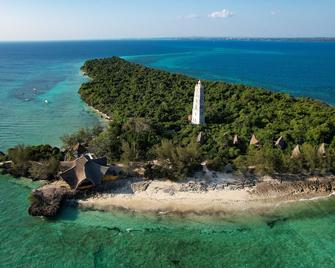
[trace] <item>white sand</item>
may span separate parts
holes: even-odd
[[[240,178],[231,174],[217,173],[207,171],[195,175],[193,178],[189,178],[188,182],[180,183],[168,181],[153,180],[145,190],[141,187],[133,189],[122,189],[116,193],[104,193],[97,196],[78,201],[79,207],[83,208],[110,211],[116,208],[139,212],[160,213],[167,213],[186,214],[190,213],[199,215],[214,214],[218,213],[223,214],[229,214],[262,213],[286,204],[304,199],[309,200],[329,195],[327,192],[307,192],[295,191],[289,187],[285,190],[271,186],[274,190],[263,193],[255,192],[255,187],[236,190],[236,187],[227,187],[227,185],[236,184]],[[200,182],[207,182],[207,191],[201,188]],[[225,185],[224,189],[221,187],[209,187],[211,183],[218,185]],[[275,187],[277,182],[273,182]]]
[[[112,210],[118,208],[135,211],[144,212],[164,213],[168,212],[183,213],[205,213],[207,214],[219,212],[223,212],[230,213],[236,211],[242,211],[251,208],[267,207],[274,204],[265,200],[260,200],[246,189],[240,190],[210,190],[206,192],[179,192],[180,184],[168,181],[153,181],[145,191],[140,191],[130,194],[103,194],[98,197],[91,197],[85,200],[78,200],[79,207],[102,210]]]

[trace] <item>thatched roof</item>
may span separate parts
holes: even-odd
[[[82,156],[71,162],[62,162],[61,165],[70,167],[65,171],[60,174],[61,178],[68,183],[71,189],[78,189],[97,186],[101,184],[104,177],[110,172],[110,168],[107,165],[107,158],[91,159],[87,156]]]
[[[238,145],[239,143],[239,139],[237,133],[234,137],[233,142],[234,145]]]
[[[81,143],[77,143],[74,147],[73,145],[72,152],[78,155],[79,156],[80,156],[86,153],[87,151],[87,150]]]
[[[203,144],[205,139],[205,134],[202,132],[200,132],[197,137],[197,141],[199,144]]]
[[[253,133],[251,140],[250,141],[250,145],[259,145],[259,142],[254,134]]]
[[[282,136],[275,142],[275,146],[281,149],[284,149],[286,146],[286,144]]]
[[[322,143],[318,149],[318,155],[322,157],[325,157],[326,155],[326,144],[324,143]]]
[[[293,149],[292,154],[291,158],[292,156],[292,158],[296,158],[300,157],[301,154],[300,147],[299,145],[295,145],[297,146]]]

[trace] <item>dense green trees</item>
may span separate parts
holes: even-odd
[[[199,167],[201,161],[207,160],[208,166],[215,169],[222,169],[229,164],[245,173],[251,167],[261,174],[269,174],[286,172],[297,173],[326,173],[335,171],[335,109],[321,102],[305,98],[294,98],[287,95],[241,85],[235,85],[213,81],[203,81],[205,88],[206,120],[207,126],[193,126],[187,121],[192,108],[195,79],[182,75],[149,68],[114,57],[109,59],[87,61],[81,69],[93,79],[81,86],[80,91],[81,97],[90,105],[111,116],[112,121],[106,129],[99,127],[78,130],[76,133],[62,137],[65,148],[70,149],[77,143],[83,144],[98,156],[107,156],[110,161],[145,161],[158,159],[159,165],[149,165],[146,173],[150,177],[168,177],[174,179],[188,176]],[[39,146],[18,146],[10,150],[4,159],[10,159],[14,162],[13,169],[14,175],[51,179],[58,169],[57,163],[64,157],[59,149],[44,145]],[[285,149],[278,148],[273,144],[281,135],[286,143]],[[249,142],[253,133],[260,142],[260,146],[250,146]],[[301,154],[297,157],[292,157],[292,150],[299,143]],[[326,143],[326,154],[319,155],[318,150],[321,143]],[[204,137],[202,144],[194,142],[201,131]],[[238,143],[234,145],[233,140],[234,134],[238,134]]]
[[[62,141],[65,148],[70,148],[74,147],[77,143],[84,144],[89,144],[95,136],[99,135],[103,130],[104,129],[100,126],[94,126],[93,128],[89,129],[80,129],[77,131],[71,134],[67,134],[62,137],[61,138]]]
[[[30,163],[30,167],[28,171],[29,175],[32,179],[39,180],[53,180],[56,176],[59,170],[60,164],[59,160],[56,160],[58,159],[52,157],[46,160],[42,160],[39,162],[32,162]]]
[[[199,132],[203,132],[205,138],[201,148],[202,157],[213,167],[222,168],[229,162],[242,169],[249,165],[256,166],[257,170],[263,173],[282,172],[287,170],[312,172],[320,169],[328,171],[332,169],[332,161],[335,144],[335,109],[321,102],[305,98],[294,98],[282,93],[275,93],[261,89],[240,85],[235,85],[213,81],[202,81],[205,87],[206,126],[195,126],[188,123],[187,116],[191,113],[195,79],[182,75],[149,68],[114,57],[113,58],[87,61],[81,69],[93,79],[80,87],[81,97],[90,105],[109,115],[113,120],[111,126],[92,140],[91,145],[98,154],[106,154],[110,159],[131,161],[148,160],[159,156],[156,144],[162,144],[162,140],[167,140],[177,148],[185,148],[195,140]],[[327,161],[313,154],[321,143],[327,143]],[[291,152],[296,144],[303,144],[301,159],[291,159]],[[282,135],[287,145],[285,151],[274,147],[274,141]],[[250,149],[249,142],[253,133],[260,141],[261,147]],[[232,139],[237,133],[240,142],[235,146]],[[183,161],[181,156],[179,162]]]
[[[183,178],[191,175],[198,167],[199,169],[202,159],[202,155],[200,146],[197,142],[193,141],[185,146],[178,145],[174,144],[169,140],[162,140],[161,144],[154,146],[154,152],[155,158],[159,161],[158,168],[161,169],[163,168],[164,174],[168,174],[171,179]]]
[[[276,148],[272,146],[250,147],[247,153],[238,157],[234,161],[234,166],[243,172],[247,172],[247,167],[254,167],[258,173],[265,174],[283,173],[287,172],[295,174],[305,173],[303,174],[320,174],[335,173],[335,155],[333,149],[329,148],[325,156],[318,154],[318,148],[306,143],[300,147],[301,155],[294,157],[289,151]]]
[[[151,148],[160,141],[160,137],[157,132],[157,130],[153,127],[149,121],[143,118],[130,118],[124,121],[114,120],[107,129],[99,135],[90,143],[90,147],[97,155],[101,156],[105,155],[111,160],[123,160],[127,162],[130,161],[138,161],[150,159]]]
[[[13,162],[12,168],[10,169],[10,173],[15,176],[23,176],[30,177],[34,179],[39,179],[50,180],[54,179],[57,174],[59,167],[59,163],[63,158],[63,153],[56,147],[52,147],[49,145],[29,146],[19,145],[15,147],[8,150],[7,158]]]

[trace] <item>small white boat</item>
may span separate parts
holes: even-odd
[[[48,100],[44,100],[44,101],[47,105],[49,103]]]

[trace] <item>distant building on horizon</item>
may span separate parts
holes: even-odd
[[[195,87],[194,97],[192,115],[192,124],[199,125],[204,125],[205,123],[205,105],[204,88],[202,85],[200,79]]]

